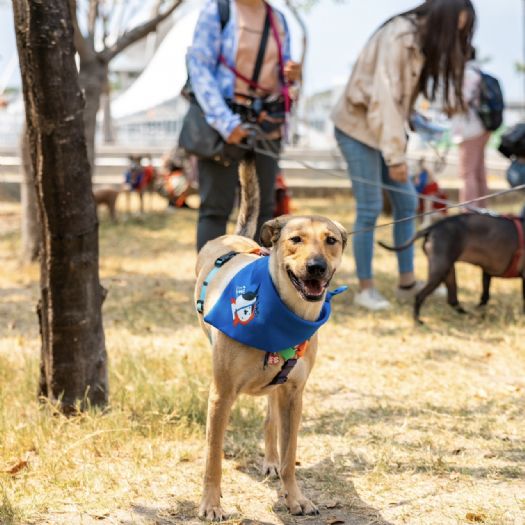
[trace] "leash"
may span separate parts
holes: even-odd
[[[236,145],[242,149],[249,150],[267,156],[276,160],[286,160],[292,162],[296,162],[309,170],[330,175],[334,177],[347,179],[348,175],[343,175],[332,170],[319,168],[303,160],[290,158],[285,156],[280,156],[269,141],[264,137],[262,131],[256,125],[250,124],[248,128],[251,136],[256,135],[252,139],[252,145],[242,144]],[[370,186],[377,187],[388,190],[393,192],[410,196],[414,196],[414,192],[391,185],[382,183],[376,183],[372,181],[358,177],[352,177],[357,181]],[[423,200],[444,205],[453,204],[457,204],[452,201],[428,195],[417,195]],[[486,211],[485,209],[472,206],[465,206],[466,202],[461,204],[466,207],[471,211],[478,212]],[[256,146],[256,140],[266,147],[261,148]]]
[[[276,160],[286,160],[299,163],[304,167],[313,171],[325,173],[340,178],[346,177],[334,171],[315,167],[304,161],[280,156],[269,141],[265,138],[263,133],[258,126],[250,125],[251,145],[238,144],[239,147],[270,157]],[[491,199],[518,191],[525,190],[525,183],[518,186],[496,192],[480,197],[461,202],[456,202],[431,196],[419,195],[422,200],[441,204],[445,205],[442,210],[465,208],[475,213],[496,217],[500,217],[503,215],[486,208],[480,208],[472,205],[477,202]],[[435,210],[420,213],[404,218],[362,229],[349,231],[347,235],[353,235],[361,233],[365,233],[390,226],[435,214]],[[413,192],[408,191],[394,186],[375,182],[356,177],[354,179],[364,184],[399,193],[414,196]],[[263,144],[263,148],[257,147],[256,140]]]

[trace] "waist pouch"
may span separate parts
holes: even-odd
[[[181,131],[179,137],[179,146],[184,149],[187,153],[192,154],[202,159],[212,160],[220,164],[227,166],[233,162],[243,160],[248,152],[248,148],[226,143],[220,134],[206,121],[205,116],[194,95],[187,96],[189,103],[189,108],[183,120]],[[243,123],[257,123],[264,133],[271,133],[280,129],[285,119],[285,106],[283,98],[268,100],[253,97],[248,105],[227,101],[228,106],[240,117]]]
[[[190,95],[188,98],[189,102],[189,108],[183,120],[182,127],[179,136],[179,146],[184,149],[187,153],[192,154],[201,159],[212,160],[227,167],[233,162],[242,160],[247,155],[247,150],[235,145],[227,144],[217,130],[209,125],[202,110],[194,96]]]

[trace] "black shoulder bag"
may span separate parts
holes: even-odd
[[[191,87],[190,77],[183,89],[183,93],[189,101],[189,108],[184,118],[179,138],[179,146],[189,153],[203,159],[209,159],[226,166],[236,161],[242,160],[246,155],[248,150],[233,144],[226,143],[218,131],[209,125]],[[271,21],[267,13],[252,77],[252,83],[256,84],[259,77],[267,44]],[[221,3],[225,0],[219,0],[219,11],[221,18],[221,30],[227,24],[223,21],[224,9],[221,10]]]

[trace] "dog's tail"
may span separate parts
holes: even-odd
[[[253,239],[256,231],[259,212],[260,195],[254,155],[250,154],[250,156],[240,163],[239,167],[240,191],[240,204],[238,217],[235,232],[235,234]]]
[[[390,246],[378,240],[378,244],[382,247],[390,251],[400,252],[408,248],[418,239],[423,237],[427,237],[430,232],[435,226],[435,224],[417,232],[410,240],[399,246]]]

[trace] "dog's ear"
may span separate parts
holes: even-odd
[[[348,234],[345,228],[338,221],[332,220],[332,222],[340,232],[342,239],[343,250],[346,248],[348,239]]]
[[[271,247],[279,240],[281,231],[285,225],[288,220],[288,216],[281,216],[264,223],[261,229],[260,236],[260,242],[262,246],[267,248]]]

